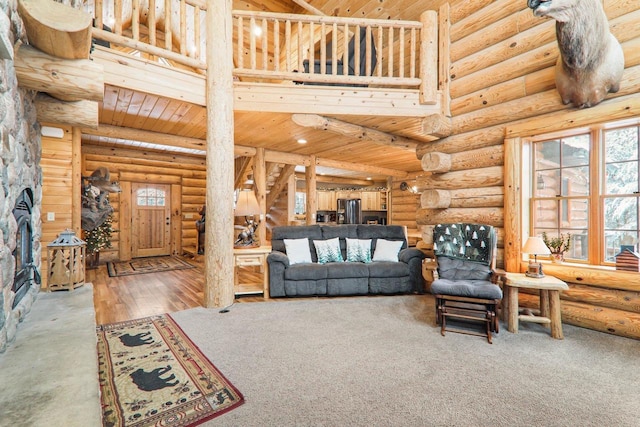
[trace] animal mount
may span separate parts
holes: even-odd
[[[600,0],[528,0],[528,7],[532,9],[535,16],[552,18],[556,20],[556,36],[560,52],[555,73],[556,86],[564,104],[572,103],[579,108],[591,107],[601,102],[609,92],[614,93],[619,90],[624,68],[624,55],[621,45],[609,30],[608,21]]]
[[[99,167],[88,177],[83,177],[82,194],[81,225],[83,230],[91,231],[100,226],[114,210],[109,203],[108,194],[112,192],[120,192],[121,190],[118,184],[110,180],[109,170],[105,167]]]

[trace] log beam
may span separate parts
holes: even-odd
[[[468,188],[455,190],[433,189],[424,190],[421,195],[421,207],[427,209],[437,209],[471,207],[502,207],[504,204],[504,186],[493,186],[495,187],[475,188]]]
[[[102,65],[87,59],[63,59],[54,57],[35,48],[27,45],[20,45],[15,53],[14,65],[18,81],[20,87],[47,93],[62,100],[73,101],[81,100],[102,101],[104,94],[104,74]]]
[[[452,122],[451,118],[441,114],[433,114],[426,117],[422,120],[422,132],[425,134],[435,136],[439,138],[447,137],[451,135],[452,131]]]
[[[41,51],[58,58],[75,59],[88,59],[91,46],[91,39],[92,17],[88,13],[64,4],[47,0],[19,0],[18,5],[18,12],[24,23],[29,43]]]
[[[461,170],[494,166],[499,166],[504,164],[504,149],[503,145],[494,145],[488,147],[451,154],[436,152],[430,152],[423,155],[421,162],[422,170],[434,173],[442,173],[451,170]]]
[[[504,181],[503,170],[503,166],[492,166],[494,167],[480,168],[449,172],[440,174],[426,175],[416,177],[416,184],[418,191],[422,191],[426,189],[455,189],[470,188],[487,187],[503,185]]]
[[[335,119],[329,118],[314,114],[292,114],[292,120],[300,126],[309,127],[315,129],[328,131],[353,138],[363,141],[368,141],[379,144],[414,151],[418,145],[418,141],[369,128]]]
[[[92,130],[98,128],[99,117],[98,110],[98,103],[94,101],[83,100],[71,102],[62,101],[40,92],[35,99],[35,104],[38,121],[63,125],[68,125]]]
[[[416,221],[417,225],[430,225],[442,223],[463,222],[472,222],[491,225],[498,227],[502,227],[504,222],[504,208],[494,207],[496,208],[460,208],[438,209],[419,209],[416,215]]]
[[[482,148],[490,146],[502,144],[504,139],[506,125],[499,125],[474,131],[455,135],[432,142],[421,142],[416,149],[417,158],[421,159],[425,153],[436,152],[450,153],[455,153]]]

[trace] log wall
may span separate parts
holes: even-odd
[[[82,172],[85,177],[99,167],[104,166],[109,168],[112,181],[132,181],[165,183],[169,180],[173,183],[181,186],[181,200],[180,213],[182,219],[180,241],[174,243],[174,248],[181,253],[185,251],[196,254],[197,232],[195,225],[195,221],[200,218],[199,212],[205,203],[205,186],[206,178],[204,158],[166,153],[132,150],[121,148],[114,148],[83,144],[82,149]],[[120,222],[120,194],[111,192],[109,200],[114,209],[113,222],[112,248],[101,253],[100,262],[119,259],[120,246],[121,242],[119,230],[132,225]]]
[[[556,89],[554,67],[558,55],[554,21],[536,18],[525,2],[515,2],[511,0],[479,1],[454,0],[450,2],[448,18],[450,24],[449,39],[440,41],[442,62],[444,56],[450,63],[447,76],[440,76],[440,81],[449,81],[452,124],[452,135],[434,142],[420,144],[416,150],[425,172],[417,181],[422,193],[416,221],[427,243],[433,226],[439,221],[483,221],[498,227],[498,233],[507,235],[506,252],[504,241],[500,242],[499,253],[508,258],[501,261],[511,271],[526,268],[520,260],[520,251],[512,248],[520,244],[518,187],[508,178],[519,168],[519,164],[505,164],[505,157],[514,159],[513,146],[507,157],[505,150],[505,137],[515,138],[640,115],[637,100],[640,84],[640,3],[626,0],[602,0],[613,33],[621,43],[625,54],[625,70],[620,92],[609,95],[601,104],[581,111],[562,104]],[[563,321],[604,332],[640,339],[639,317],[640,277],[609,270],[599,274],[590,271],[588,280],[582,277],[588,268],[555,266],[545,271],[568,282],[571,289],[563,293]],[[440,8],[440,23],[445,19],[446,8]]]
[[[41,212],[42,232],[41,241],[42,249],[41,253],[42,259],[41,268],[42,284],[44,288],[48,276],[47,245],[57,238],[59,234],[67,228],[73,229],[72,218],[73,214],[72,209],[73,192],[72,181],[72,157],[73,150],[72,145],[72,127],[55,126],[64,130],[62,139],[42,136],[41,141],[42,145],[41,162],[43,180],[42,185],[42,207]],[[79,230],[75,230],[77,236],[81,238]],[[53,219],[48,219],[49,214],[53,214]]]

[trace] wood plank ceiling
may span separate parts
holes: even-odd
[[[291,121],[291,114],[273,113],[235,112],[235,144],[240,145],[267,148],[271,150],[315,156],[323,158],[408,172],[420,171],[420,163],[413,151],[372,143],[326,131],[302,127]],[[99,123],[103,124],[163,133],[193,138],[206,139],[206,108],[197,105],[111,86],[106,86],[104,99],[99,108]],[[364,0],[346,2],[338,0],[310,0],[306,2],[328,15],[376,18],[418,20],[420,14],[440,0],[380,0],[376,1]],[[421,132],[421,119],[397,117],[336,116],[338,119],[381,131],[422,141],[430,140]],[[309,13],[293,1],[277,0],[259,1],[234,1],[234,9],[298,13]],[[149,144],[97,136],[85,135],[82,140],[87,143],[112,146],[125,145],[149,150]],[[319,168],[318,173],[322,173],[357,179],[371,178],[377,181],[383,181],[388,177],[381,175],[373,176],[366,172],[336,170]],[[176,150],[169,146],[153,146],[153,149]],[[296,141],[301,138],[308,140],[307,144],[300,144]],[[195,151],[190,152],[195,155],[204,155]]]

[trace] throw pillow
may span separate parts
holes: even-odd
[[[303,263],[312,263],[308,238],[302,238],[298,239],[283,239],[285,245],[286,253],[289,259],[289,264],[291,265]]]
[[[391,241],[383,239],[378,239],[376,245],[375,251],[373,257],[373,261],[391,261],[398,262],[398,254],[403,244],[403,241]]]
[[[347,261],[352,262],[358,262],[369,263],[372,261],[371,256],[371,239],[354,239],[346,238],[347,250]]]
[[[342,254],[341,254],[339,242],[339,238],[338,237],[326,240],[314,240],[313,242],[316,249],[317,256],[319,264],[324,264],[330,262],[343,262]]]

